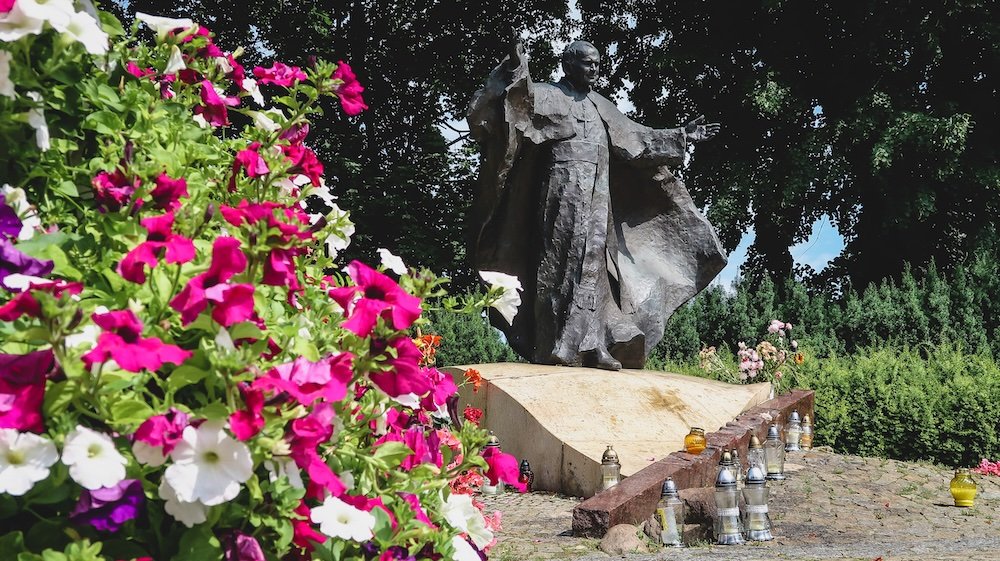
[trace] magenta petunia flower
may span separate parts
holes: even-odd
[[[224,561],[267,561],[260,545],[254,537],[239,531],[235,530],[223,536],[222,544],[224,549]]]
[[[21,252],[4,236],[0,236],[0,287],[8,290],[12,290],[4,281],[9,275],[16,274],[39,277],[50,274],[54,267],[54,262],[38,260]]]
[[[84,489],[75,507],[68,517],[76,524],[87,524],[99,531],[108,532],[117,532],[125,522],[137,518],[146,504],[141,481],[136,479],[126,479],[111,487],[103,487],[92,490]]]
[[[309,218],[299,207],[289,208],[274,202],[251,203],[244,199],[235,207],[220,205],[220,212],[225,220],[234,226],[254,225],[263,220],[266,221],[268,229],[275,228],[281,233],[282,243],[288,243],[293,237],[303,240],[310,240],[314,236],[309,230]],[[280,210],[279,215],[283,215],[284,221],[275,216],[275,209]]]
[[[146,283],[146,276],[144,265],[148,266],[151,270],[157,266],[161,258],[169,263],[178,264],[190,262],[195,258],[195,247],[191,240],[180,235],[172,232],[174,216],[172,211],[162,215],[146,218],[141,221],[142,226],[149,232],[146,241],[141,243],[127,254],[118,265],[118,273],[125,279],[138,284]]]
[[[191,351],[184,350],[174,345],[164,343],[157,337],[145,338],[141,337],[143,325],[131,309],[92,315],[95,323],[103,329],[94,348],[81,358],[89,370],[94,365],[113,359],[123,370],[134,372],[145,370],[156,371],[166,362],[179,365],[192,355]]]
[[[156,72],[154,68],[148,67],[144,69],[139,67],[136,62],[131,60],[127,62],[125,69],[128,74],[140,79],[155,76]]]
[[[310,518],[311,511],[305,501],[302,501],[294,512],[300,516],[300,519],[292,519],[293,531],[293,542],[299,547],[307,551],[314,551],[316,543],[324,543],[328,537],[315,530],[310,522]]]
[[[41,409],[44,398],[46,377],[57,368],[53,351],[47,349],[22,355],[0,354],[0,428],[8,428],[39,433],[45,430]]]
[[[254,286],[247,284],[232,284],[228,282],[232,277],[246,268],[248,259],[240,249],[240,241],[231,237],[219,237],[214,243],[211,263],[208,271],[194,277],[176,297],[171,300],[170,306],[181,313],[182,320],[185,326],[190,323],[212,303],[211,315],[215,321],[226,327],[242,321],[250,320],[253,316],[253,300]]]
[[[42,310],[40,304],[31,292],[36,291],[42,291],[47,292],[58,298],[64,293],[75,295],[80,293],[83,288],[83,284],[79,282],[69,282],[60,279],[50,281],[30,282],[28,289],[18,294],[11,300],[0,307],[0,321],[13,321],[25,315],[35,318],[40,318]]]
[[[513,455],[502,452],[499,447],[487,447],[483,450],[482,456],[486,461],[489,467],[485,475],[494,486],[498,481],[502,481],[512,486],[522,492],[526,492],[526,484],[519,480],[519,466],[517,460]]]
[[[111,172],[100,171],[92,180],[95,201],[101,206],[102,211],[118,211],[128,203],[136,190],[140,185],[140,180],[136,177],[130,179],[119,168]]]
[[[0,0],[0,13],[5,13],[11,11],[11,10],[16,2],[16,0]]]
[[[258,66],[253,69],[253,74],[258,80],[260,84],[272,84],[285,87],[290,87],[297,81],[302,81],[307,79],[307,75],[300,68],[293,66],[289,66],[279,62],[274,62],[270,68],[265,68]]]
[[[238,440],[247,441],[261,431],[265,422],[262,412],[264,404],[264,398],[262,390],[252,389],[246,383],[240,383],[239,388],[247,408],[234,411],[229,418],[230,428]]]
[[[380,316],[396,330],[408,329],[420,315],[420,299],[407,293],[391,278],[358,261],[352,261],[347,268],[355,286],[334,288],[329,291],[329,295],[344,309],[348,319],[342,326],[362,337],[369,337],[376,324],[377,320]]]
[[[259,152],[261,146],[261,142],[253,142],[245,149],[239,151],[234,160],[228,186],[230,192],[235,191],[236,187],[236,176],[240,170],[244,170],[248,177],[253,178],[264,176],[270,172],[266,162]]]
[[[174,408],[170,408],[166,413],[151,417],[142,423],[136,430],[134,439],[145,443],[150,446],[159,448],[163,455],[168,455],[182,438],[184,429],[189,425],[189,418],[187,414]]]
[[[302,248],[291,248],[287,249],[279,248],[273,248],[270,252],[268,258],[264,263],[263,277],[262,282],[267,285],[274,286],[285,286],[294,291],[298,291],[301,287],[297,277],[294,259],[296,255],[304,251]]]
[[[410,506],[414,514],[414,518],[433,529],[437,528],[435,524],[430,519],[423,508],[417,495],[411,493],[399,492],[399,496]]]
[[[430,381],[432,388],[430,392],[421,399],[421,407],[428,412],[435,412],[444,413],[448,412],[449,399],[457,393],[458,388],[453,379],[450,375],[445,374],[434,368],[425,368],[421,371]]]
[[[301,174],[307,176],[312,184],[317,187],[321,185],[324,168],[321,162],[313,150],[300,144],[292,144],[290,145],[280,145],[281,150],[287,160],[292,163],[292,167],[288,170],[290,174]]]
[[[186,179],[182,178],[174,179],[165,173],[161,173],[155,180],[155,187],[150,193],[154,206],[157,208],[169,211],[173,211],[180,207],[180,198],[189,196],[187,188]]]
[[[420,351],[409,337],[404,336],[396,338],[388,346],[395,350],[396,357],[388,359],[387,363],[392,366],[391,370],[378,372],[370,372],[369,377],[374,385],[391,397],[396,399],[411,407],[417,407],[421,397],[428,393],[432,388],[431,379],[419,368],[419,362],[422,356]]]
[[[287,393],[302,405],[310,406],[316,400],[321,398],[329,402],[339,401],[347,395],[347,386],[352,376],[351,362],[354,355],[345,352],[326,357],[317,362],[312,362],[303,357],[298,357],[292,362],[276,366],[253,382],[253,389],[272,390]]]
[[[291,456],[299,468],[306,471],[309,477],[306,496],[313,498],[321,498],[331,494],[335,496],[340,496],[346,491],[346,487],[340,479],[315,449],[307,449],[303,450],[293,450]]]
[[[279,138],[287,141],[292,145],[297,145],[302,144],[308,135],[310,128],[308,123],[304,122],[305,123],[297,123],[291,126],[280,134]]]
[[[348,64],[342,61],[338,61],[338,65],[331,79],[338,80],[342,83],[336,87],[336,93],[346,114],[351,116],[356,115],[363,111],[369,109],[362,99],[363,86],[359,83],[355,74]]]
[[[194,113],[201,116],[209,123],[213,126],[222,126],[229,125],[227,106],[239,106],[239,97],[231,96],[222,97],[216,90],[214,85],[209,80],[201,80],[201,98],[203,105],[195,106]]]
[[[333,421],[337,413],[329,403],[321,401],[317,403],[306,416],[293,420],[291,424],[291,432],[289,444],[293,452],[297,450],[315,449],[320,444],[328,441],[333,436],[334,428]]]

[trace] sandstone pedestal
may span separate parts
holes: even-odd
[[[710,432],[718,430],[746,410],[768,400],[769,384],[736,385],[670,373],[640,370],[605,371],[596,369],[511,363],[497,363],[442,368],[461,383],[466,369],[475,368],[484,381],[476,393],[470,383],[461,388],[460,408],[470,405],[484,411],[482,426],[497,433],[504,451],[529,461],[535,475],[534,489],[559,492],[573,496],[590,497],[598,491],[601,479],[600,460],[607,445],[612,444],[622,462],[622,476],[629,476],[683,447],[683,439],[693,425]]]

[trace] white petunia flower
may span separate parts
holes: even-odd
[[[86,489],[93,490],[103,487],[113,487],[125,478],[127,459],[116,450],[113,440],[107,435],[79,425],[66,438],[61,461],[68,466],[70,477]]]
[[[102,331],[100,327],[93,323],[88,323],[80,332],[68,335],[64,339],[64,343],[67,348],[72,348],[85,345],[88,350],[94,347],[100,334]],[[93,314],[102,314],[110,312],[104,305],[95,307]],[[109,368],[109,366],[114,366],[113,361],[109,361],[105,363],[104,368]]]
[[[479,554],[468,541],[460,536],[454,536],[451,541],[452,546],[455,551],[452,561],[481,561],[481,558]]]
[[[182,18],[176,19],[136,12],[136,19],[144,23],[157,34],[159,40],[162,41],[170,31],[178,29],[188,29],[195,26],[194,22],[188,18]]]
[[[218,505],[231,500],[239,494],[242,483],[248,480],[252,474],[253,464],[248,447],[231,437],[224,431],[222,422],[208,421],[197,427],[189,426],[184,429],[182,439],[169,454],[174,463],[166,469],[165,477],[181,502],[200,502],[208,506]]]
[[[18,235],[18,239],[24,241],[32,238],[36,230],[41,228],[41,221],[39,215],[27,200],[27,196],[24,190],[20,188],[15,188],[5,183],[0,189],[0,193],[4,195],[5,202],[12,208],[22,221],[22,228]],[[10,282],[4,282],[9,285]]]
[[[166,463],[167,458],[163,453],[163,447],[151,445],[141,440],[135,440],[132,445],[132,452],[137,461],[150,467],[158,467]]]
[[[22,37],[41,33],[46,22],[55,30],[61,32],[66,31],[76,11],[71,0],[16,0],[8,13],[0,15],[0,41],[15,41]]]
[[[503,288],[503,293],[499,300],[493,303],[492,307],[496,309],[504,318],[511,325],[521,303],[521,298],[518,292],[522,290],[521,284],[517,277],[503,273],[488,271],[480,271],[480,275],[482,279],[491,285],[489,289]]]
[[[321,533],[333,538],[348,539],[359,542],[363,542],[373,537],[373,530],[375,523],[375,517],[370,513],[359,509],[335,497],[331,496],[325,499],[322,505],[312,509],[310,517],[313,522],[319,524]]]
[[[19,273],[15,273],[7,276],[4,280],[4,285],[12,291],[15,292],[23,292],[28,290],[32,284],[47,284],[52,282],[52,280],[29,275],[24,275]]]
[[[243,79],[242,86],[243,90],[250,94],[251,97],[258,106],[264,107],[265,101],[257,83],[256,79],[247,77]]]
[[[34,128],[36,133],[36,143],[39,149],[46,152],[50,147],[50,139],[49,132],[41,104],[43,99],[40,93],[33,92],[27,92],[27,96],[40,105],[29,110],[27,114],[28,124]]]
[[[3,95],[13,99],[16,95],[14,84],[10,79],[10,66],[11,54],[4,50],[0,50],[0,95]]]
[[[398,275],[403,275],[407,273],[407,267],[401,258],[393,254],[388,250],[384,248],[379,248],[377,251],[380,257],[381,265],[390,270]]]
[[[265,111],[250,111],[249,113],[253,120],[255,126],[259,129],[268,132],[275,132],[281,129],[281,125],[277,124],[270,116],[277,116],[284,117],[280,110],[273,108]]]
[[[72,15],[64,32],[68,36],[80,43],[84,46],[88,53],[95,55],[102,55],[107,53],[109,36],[101,27],[98,21],[88,13],[84,12],[78,12]]]
[[[58,453],[55,446],[50,440],[31,433],[22,433],[10,428],[1,428],[0,433],[0,492],[16,496],[24,495],[38,482],[49,476],[49,467],[58,460]]]
[[[174,518],[190,528],[207,520],[208,507],[199,502],[183,502],[179,500],[175,491],[170,485],[165,477],[161,481],[158,489],[159,497],[165,502],[164,506],[164,510]]]
[[[311,188],[308,194],[312,196],[317,196],[324,202],[327,207],[334,207],[335,203],[336,197],[332,195],[330,189],[326,184],[325,180],[321,176],[320,181],[320,185]]]
[[[280,188],[282,194],[286,196],[295,196],[300,191],[302,187],[310,183],[310,180],[308,176],[302,174],[298,174],[290,177],[285,177],[274,183]]]
[[[277,457],[264,461],[264,467],[268,470],[269,476],[269,481],[273,482],[282,477],[286,478],[291,486],[298,489],[304,489],[305,487],[301,477],[300,471],[292,459],[288,457]]]
[[[332,210],[327,216],[329,222],[336,223],[342,220],[346,221],[346,225],[342,227],[340,231],[333,233],[324,241],[329,251],[331,259],[335,258],[338,253],[348,247],[351,241],[351,237],[355,232],[355,227],[353,223],[348,220],[349,213],[340,209],[338,205],[334,204],[331,205]]]
[[[480,511],[473,505],[471,496],[463,494],[451,494],[443,505],[442,514],[450,526],[468,535],[476,546],[481,549],[493,540],[493,534],[486,526],[485,521]]]
[[[202,128],[211,128],[211,126],[204,117],[200,114],[195,114],[192,119]]]
[[[174,74],[187,68],[180,50],[177,45],[172,45],[170,49],[170,55],[168,59],[167,64],[163,72],[165,74]]]
[[[214,340],[219,349],[229,352],[235,352],[236,350],[235,344],[230,334],[226,328],[222,327]]]

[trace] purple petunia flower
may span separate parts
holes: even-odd
[[[126,521],[137,518],[140,512],[145,507],[145,499],[141,482],[136,479],[126,479],[112,487],[105,487],[92,490],[84,489],[75,508],[70,515],[71,520],[78,524],[88,524],[100,531],[111,532],[117,532]]]
[[[261,547],[255,538],[240,531],[234,531],[223,538],[223,543],[225,550],[225,561],[267,561]]]
[[[13,208],[6,203],[6,196],[0,192],[0,237],[4,237],[17,238],[22,228],[22,222]]]
[[[45,276],[52,272],[54,265],[54,261],[42,261],[29,256],[16,249],[12,243],[4,236],[0,236],[0,287],[10,290],[4,281],[7,276],[17,273],[30,276]]]

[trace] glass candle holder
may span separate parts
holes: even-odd
[[[601,466],[602,478],[601,491],[605,490],[616,485],[620,482],[620,472],[621,466],[617,454],[609,444],[602,457],[602,462]]]
[[[714,523],[714,532],[718,545],[734,545],[744,543],[736,483],[728,469],[720,471],[716,480],[715,489],[716,516]]]
[[[751,435],[751,437],[747,457],[747,467],[758,467],[762,473],[766,473],[765,455],[763,446],[756,435]]]
[[[773,424],[769,427],[767,439],[764,444],[765,465],[766,471],[766,478],[770,480],[781,480],[785,479],[783,472],[785,457],[785,448],[784,444],[781,440],[777,426]]]
[[[706,448],[707,442],[704,429],[697,427],[692,427],[684,440],[684,447],[686,452],[690,454],[697,455],[701,453]]]
[[[683,547],[683,532],[685,520],[685,510],[684,503],[680,498],[675,484],[669,476],[662,486],[661,497],[656,509],[656,515],[661,527],[660,536],[661,543],[667,547]]]
[[[785,451],[800,451],[800,439],[802,430],[800,417],[797,410],[793,410],[789,417],[788,421],[785,428]]]
[[[802,432],[800,438],[800,447],[804,450],[811,450],[813,445],[813,425],[809,415],[804,415],[802,421]]]
[[[743,489],[743,494],[745,501],[745,516],[744,523],[748,539],[754,541],[768,541],[773,539],[768,511],[769,492],[766,482],[764,473],[757,467],[751,467],[746,476],[746,483]]]
[[[950,483],[950,491],[953,497],[955,505],[959,507],[970,507],[974,506],[974,500],[977,493],[977,487],[975,482],[971,476],[970,470],[966,468],[956,470],[953,478]]]

